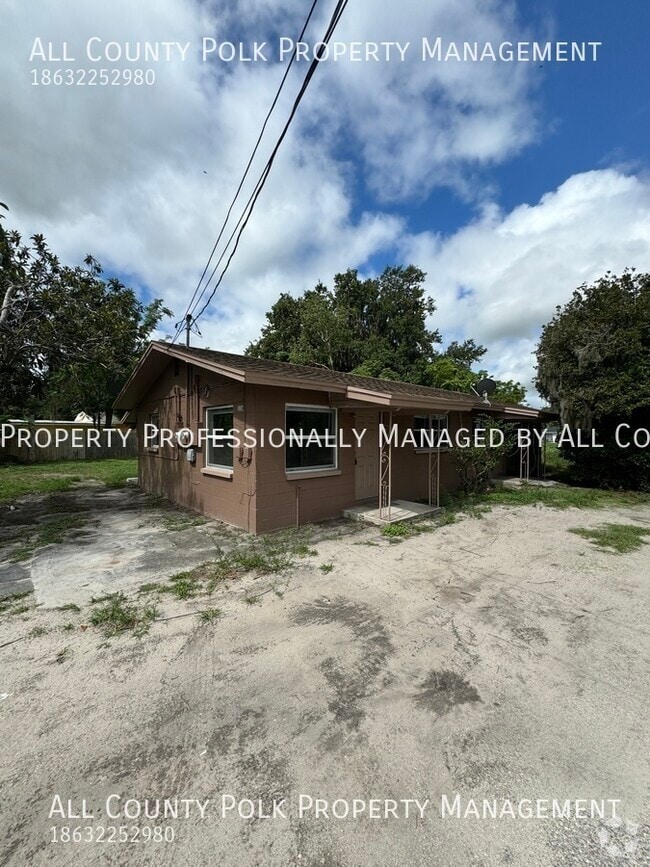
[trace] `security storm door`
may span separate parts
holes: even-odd
[[[378,420],[376,412],[360,412],[355,414],[355,426],[358,436],[362,431],[366,431],[360,445],[356,444],[355,459],[355,500],[362,500],[376,498],[378,494],[378,451],[379,447],[378,440]]]

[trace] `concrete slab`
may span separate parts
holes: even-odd
[[[379,509],[373,501],[372,505],[367,503],[352,507],[343,511],[343,516],[350,519],[380,525],[401,522],[434,515],[439,512],[441,508],[415,502],[400,500],[392,500],[390,511],[390,518],[382,517]]]
[[[234,548],[246,533],[156,499],[132,487],[110,490],[96,483],[86,484],[70,491],[50,496],[32,496],[24,498],[14,510],[3,515],[4,522],[0,530],[0,598],[34,590],[37,604],[52,608],[71,603],[87,603],[90,598],[121,591],[129,593],[144,583],[166,580],[173,574],[215,559],[220,552]],[[71,518],[76,519],[59,543],[39,546],[39,532]],[[25,545],[33,547],[16,562]]]
[[[560,483],[554,480],[546,479],[534,479],[524,480],[517,477],[511,477],[494,480],[499,484],[507,488],[519,488],[526,485],[541,487],[553,487],[559,485]]]

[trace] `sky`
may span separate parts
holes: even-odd
[[[193,344],[239,353],[258,335],[266,313],[283,290],[297,295],[351,267],[370,277],[392,264],[415,264],[427,273],[426,290],[438,305],[430,323],[448,341],[472,337],[489,349],[483,364],[494,377],[522,381],[534,406],[534,349],[542,327],[580,284],[628,267],[650,271],[650,118],[649,57],[650,7],[646,1],[554,0],[539,3],[486,0],[350,0],[333,39],[342,44],[376,42],[411,43],[402,62],[394,48],[389,60],[321,62],[285,140],[227,275],[193,335]],[[279,38],[297,39],[312,0],[114,0],[109,5],[95,0],[0,0],[0,199],[11,208],[5,222],[27,237],[41,232],[64,262],[78,265],[89,252],[145,300],[160,297],[175,313],[159,332],[172,334],[196,287],[288,60],[278,58]],[[599,42],[595,62],[422,60],[421,43],[450,43]],[[302,60],[294,65],[253,167],[237,216],[276,140],[308,66]],[[58,69],[77,82],[83,71],[106,69],[109,76],[138,68],[154,70],[152,85],[43,83]],[[226,61],[202,52],[204,39],[241,44],[242,57],[252,56],[252,44],[266,42],[263,59]],[[168,59],[128,62],[123,55],[144,43],[190,43],[184,54],[172,47]],[[322,38],[335,0],[319,0],[305,40],[311,45]]]

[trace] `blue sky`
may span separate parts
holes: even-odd
[[[423,37],[484,42],[547,40],[602,42],[596,63],[421,63],[413,53],[405,63],[322,63],[284,145],[227,278],[199,326],[203,344],[239,352],[258,334],[266,312],[281,291],[301,292],[351,266],[369,275],[392,263],[414,263],[427,272],[427,289],[439,306],[431,324],[448,340],[472,336],[490,349],[486,361],[492,375],[519,379],[530,388],[534,373],[533,352],[541,326],[579,283],[628,266],[650,270],[650,181],[647,170],[650,111],[647,39],[650,9],[645,2],[469,0],[351,0],[335,36],[339,40],[410,40],[415,47]],[[67,5],[7,0],[0,11],[0,113],[9,120],[0,131],[0,176],[12,223],[26,235],[42,231],[64,260],[77,263],[88,252],[147,297],[162,297],[180,318],[194,288],[283,70],[273,56],[267,64],[201,62],[201,38],[250,42],[297,36],[309,4],[304,0],[239,0],[227,3],[192,0],[117,0],[109,7],[96,0],[70,0]],[[188,60],[153,64],[157,83],[147,88],[34,87],[29,80],[49,64],[28,62],[34,38],[68,42],[82,67],[86,40],[95,34],[104,42],[189,41]],[[258,171],[271,148],[307,65],[297,65],[259,154]],[[335,3],[320,0],[308,40],[318,39]],[[111,72],[129,66],[106,61]]]

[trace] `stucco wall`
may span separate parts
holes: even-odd
[[[161,427],[176,429],[187,426],[195,432],[206,425],[206,409],[214,406],[233,405],[234,425],[237,429],[252,428],[258,433],[276,428],[284,430],[286,405],[330,406],[330,395],[325,391],[242,384],[171,359],[166,369],[142,400],[138,408],[139,473],[142,487],[187,507],[256,533],[340,516],[342,510],[355,504],[355,448],[339,448],[337,470],[302,478],[285,471],[285,449],[266,446],[255,449],[234,449],[232,477],[225,478],[205,473],[205,447],[197,448],[197,459],[194,465],[187,461],[185,450],[172,445],[163,445],[156,451],[145,448],[143,425],[148,422],[150,413],[159,412]],[[392,450],[392,498],[426,501],[428,494],[428,456],[408,446]],[[442,451],[441,455],[440,492],[456,490],[458,480],[451,453]],[[346,442],[353,443],[354,411],[338,410],[338,425]],[[456,412],[450,416],[450,431],[470,424],[470,415]],[[394,413],[401,435],[413,422],[413,413]],[[189,400],[187,395],[189,373]]]
[[[354,503],[354,450],[350,448],[339,449],[338,468],[333,475],[316,475],[311,478],[297,478],[285,472],[285,453],[283,449],[263,448],[257,451],[257,531],[262,532],[286,526],[311,522],[340,516],[343,509]],[[255,389],[255,417],[259,426],[268,431],[276,427],[284,429],[286,404],[330,406],[328,393],[293,389],[281,389],[260,386]],[[338,425],[347,441],[353,441],[351,430],[353,415],[348,412],[338,411]]]
[[[160,494],[173,501],[252,532],[256,532],[254,499],[255,455],[251,453],[241,455],[235,450],[232,478],[215,477],[202,472],[205,462],[205,447],[197,448],[197,459],[194,465],[187,461],[185,450],[169,445],[163,445],[156,451],[145,449],[143,425],[149,421],[149,414],[158,411],[160,426],[175,430],[186,426],[196,432],[201,427],[205,427],[205,410],[212,406],[233,405],[234,426],[241,429],[248,423],[244,384],[190,366],[190,397],[187,401],[188,366],[183,363],[177,364],[172,360],[163,374],[145,396],[138,409],[139,472],[140,483],[146,490]],[[252,458],[247,466],[247,458]]]

